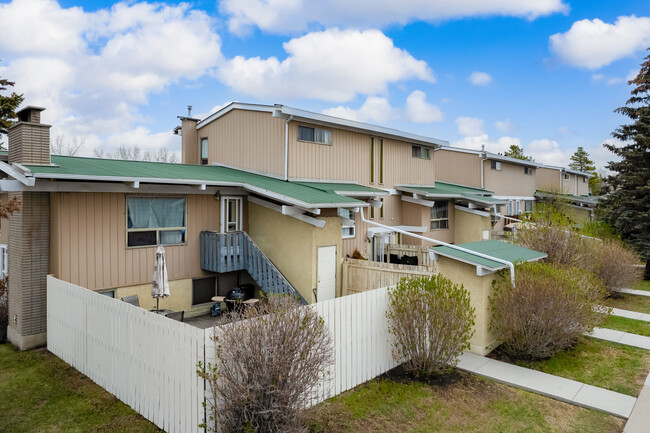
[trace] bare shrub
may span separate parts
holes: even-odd
[[[5,342],[6,338],[8,322],[8,282],[7,278],[3,278],[5,279],[0,279],[0,344]]]
[[[504,274],[495,283],[495,290],[489,300],[491,313],[490,329],[497,340],[501,341],[501,348],[511,356],[524,359],[537,359],[548,358],[565,349],[574,345],[582,334],[590,331],[605,320],[608,310],[599,307],[599,303],[606,295],[605,286],[593,274],[577,268],[562,269],[547,263],[526,263],[518,265],[515,280],[516,287],[512,285],[508,274]]]
[[[621,288],[629,288],[635,285],[642,277],[642,268],[637,266],[640,262],[639,256],[632,250],[626,247],[622,242],[610,239],[602,241],[598,249],[596,269],[596,275],[602,280],[606,287],[609,294],[615,296],[619,293]]]
[[[333,350],[330,336],[323,320],[312,307],[303,307],[298,301],[289,297],[272,296],[259,307],[229,314],[229,323],[215,328],[214,342],[217,359],[205,366],[199,364],[198,372],[210,384],[211,396],[208,400],[209,418],[217,423],[214,431],[225,432],[292,432],[305,431],[305,425],[299,413],[305,408],[312,394],[325,375],[331,363]]]
[[[387,312],[389,331],[395,338],[393,356],[398,361],[403,361],[405,369],[416,377],[423,377],[448,371],[456,365],[458,356],[469,347],[469,340],[473,334],[473,328],[475,317],[475,309],[470,306],[470,294],[463,286],[455,284],[440,274],[429,277],[403,278],[389,293],[389,308]]]

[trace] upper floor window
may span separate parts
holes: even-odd
[[[436,201],[431,209],[431,230],[442,229],[449,229],[448,205],[448,201]]]
[[[355,238],[355,212],[348,209],[344,209],[338,208],[338,214],[342,219],[342,238]]]
[[[163,245],[175,245],[185,243],[186,231],[186,199],[182,197],[127,197],[127,246],[131,247]]]
[[[566,173],[564,175],[564,180],[570,180],[570,176],[571,178],[570,174]]]
[[[491,163],[491,169],[494,170],[501,170],[501,163],[500,161],[496,161],[492,160]]]
[[[429,148],[424,147],[420,146],[412,145],[412,157],[426,159],[430,159],[430,157]]]
[[[533,169],[530,167],[524,167],[524,174],[527,175],[532,175],[533,173]]]
[[[586,177],[582,177],[583,184],[584,183],[588,182],[587,181],[587,178]]]
[[[225,196],[221,198],[221,232],[225,233],[238,231],[242,231],[243,223],[243,201],[241,197],[229,197]]]
[[[302,126],[298,126],[298,140],[303,141],[315,142],[316,143],[331,145],[331,131],[326,129]]]
[[[200,148],[201,155],[200,156],[202,165],[207,165],[208,163],[208,138],[205,137],[200,139],[201,150]]]

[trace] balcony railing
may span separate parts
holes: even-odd
[[[221,233],[210,231],[204,231],[200,233],[201,267],[204,270],[221,273],[245,270],[251,275],[264,292],[276,294],[288,294],[296,297],[306,304],[306,301],[248,235],[244,232]]]

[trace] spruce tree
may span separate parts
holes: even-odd
[[[590,191],[594,194],[598,194],[598,184],[601,182],[595,170],[594,162],[589,159],[589,154],[585,151],[583,147],[579,147],[576,151],[570,158],[569,168],[594,175],[589,180],[589,187]]]
[[[504,155],[507,156],[518,159],[530,161],[532,157],[526,156],[525,157],[524,152],[522,147],[513,144],[510,147],[507,151],[505,151]]]
[[[615,190],[602,202],[606,220],[620,232],[623,239],[635,248],[646,262],[645,278],[650,280],[650,54],[642,65],[638,75],[627,83],[635,86],[626,104],[615,111],[628,117],[633,121],[629,124],[622,125],[613,132],[612,136],[624,144],[620,147],[610,144],[604,144],[605,148],[620,157],[620,161],[609,161],[607,168],[614,173],[607,179]]]
[[[8,130],[12,123],[12,119],[16,117],[15,111],[20,104],[24,99],[23,95],[16,94],[14,91],[8,96],[4,96],[0,93],[0,134],[7,134]],[[0,92],[5,91],[9,87],[13,87],[15,83],[1,77],[0,78]]]

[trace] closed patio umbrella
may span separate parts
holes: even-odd
[[[159,245],[156,253],[154,266],[153,279],[151,294],[153,298],[156,298],[156,312],[159,312],[159,302],[160,298],[170,295],[167,270],[166,264],[165,253],[163,246]]]

